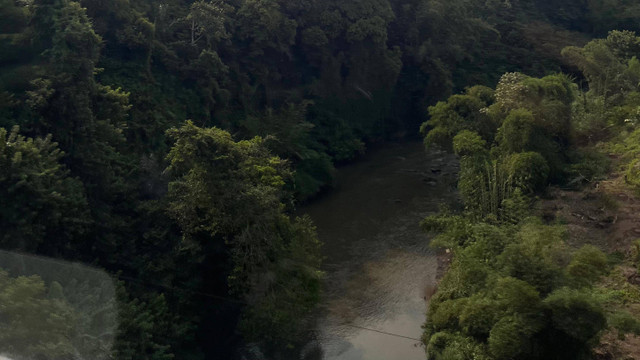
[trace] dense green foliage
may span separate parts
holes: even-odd
[[[313,226],[308,218],[292,220],[284,213],[283,198],[287,193],[283,191],[286,177],[292,176],[284,161],[269,153],[260,137],[235,143],[230,134],[217,128],[201,129],[189,122],[181,128],[169,130],[169,134],[176,142],[168,157],[170,164],[167,170],[176,179],[169,183],[169,213],[182,229],[182,251],[197,263],[207,261],[221,244],[227,244],[231,255],[233,267],[229,277],[229,285],[233,293],[241,294],[251,307],[241,324],[250,340],[264,341],[273,346],[292,341],[300,333],[301,319],[317,301],[320,279],[318,245]]]
[[[615,130],[623,141],[616,147],[628,164],[625,179],[632,185],[638,185],[637,132],[634,117],[640,105],[636,96],[640,83],[633,79],[640,48],[640,38],[631,32],[612,31],[606,39],[593,40],[582,48],[570,47],[562,52],[584,71],[589,88],[582,90],[563,74],[534,78],[517,73],[504,74],[495,90],[473,87],[429,108],[431,119],[421,127],[427,145],[452,149],[460,157],[461,167],[458,186],[466,209],[460,214],[444,213],[426,218],[422,224],[425,230],[437,234],[431,245],[451,249],[454,258],[429,306],[424,337],[428,358],[440,359],[592,359],[591,350],[605,330],[615,328],[622,337],[628,332],[639,333],[640,322],[613,305],[618,294],[594,287],[611,269],[607,256],[590,244],[574,251],[565,242],[567,229],[563,225],[547,224],[531,215],[532,197],[541,192],[552,182],[566,186],[599,178],[607,171],[607,162],[601,155],[579,148],[598,139],[610,138]],[[611,130],[611,135],[600,133]]]
[[[552,8],[545,2],[498,1],[480,2],[430,0],[380,1],[210,1],[174,0],[161,3],[145,0],[104,2],[89,0],[79,1],[87,16],[74,0],[62,11],[60,1],[18,2],[3,0],[2,44],[0,101],[4,104],[0,122],[5,125],[33,123],[41,113],[44,123],[32,129],[41,135],[51,132],[70,157],[80,156],[110,139],[102,161],[115,160],[113,150],[119,150],[111,127],[119,127],[129,144],[123,146],[140,154],[166,151],[164,131],[190,117],[202,125],[217,125],[247,136],[273,134],[280,140],[273,145],[296,152],[277,154],[295,160],[299,195],[306,198],[331,181],[332,163],[352,158],[364,149],[362,140],[369,141],[412,130],[424,120],[423,106],[469,83],[494,84],[502,73],[511,69],[540,74],[561,68],[560,48],[582,43],[585,36],[573,31],[588,32],[610,26],[599,19],[597,0],[586,9],[571,0]],[[81,117],[95,117],[99,132],[86,128],[75,129],[78,150],[67,149],[70,133],[62,125],[72,126]],[[101,86],[92,79],[94,65],[99,65],[98,78],[101,83],[129,92],[130,115],[125,119],[117,106],[106,109],[107,102],[125,103],[125,93]],[[296,136],[282,132],[295,125]],[[64,102],[76,103],[74,107],[63,107]]]
[[[64,251],[67,244],[74,244],[87,229],[90,221],[88,215],[87,202],[81,182],[69,176],[69,172],[59,161],[63,154],[51,140],[50,135],[45,138],[27,139],[18,133],[19,129],[15,126],[10,133],[0,127],[0,177],[3,205],[1,209],[0,226],[3,230],[0,241],[4,248],[20,248],[27,251],[36,252],[51,251],[55,254]]]
[[[569,176],[565,172],[571,135],[572,106],[577,89],[566,75],[549,75],[540,79],[529,77],[519,73],[508,73],[503,75],[495,90],[484,87],[474,87],[467,89],[464,95],[453,95],[446,101],[442,101],[429,108],[430,119],[422,125],[421,130],[424,135],[427,146],[451,149],[461,157],[461,172],[458,186],[466,206],[470,212],[482,217],[491,215],[500,218],[504,216],[503,206],[514,196],[531,193],[544,188],[549,180],[559,181]]]
[[[570,250],[563,244],[566,229],[558,225],[545,225],[535,218],[522,221],[517,225],[496,225],[473,221],[463,217],[440,216],[426,219],[423,225],[427,230],[436,230],[441,233],[434,239],[434,245],[452,247],[455,259],[430,304],[425,333],[428,357],[438,359],[458,358],[507,359],[571,359],[590,358],[590,347],[596,344],[599,335],[616,314],[606,310],[606,298],[593,291],[591,287],[608,269],[606,256],[596,248],[587,246],[570,255]]]
[[[431,115],[423,129],[429,143],[451,149],[462,157],[461,193],[477,219],[493,218],[514,224],[523,218],[530,195],[550,181],[596,177],[603,167],[599,157],[568,151],[571,140],[590,141],[612,123],[637,122],[638,83],[637,39],[628,32],[618,32],[579,49],[594,35],[603,35],[614,28],[637,30],[639,15],[631,2],[620,0],[509,1],[425,0],[110,0],[0,0],[0,247],[95,264],[123,280],[117,289],[121,324],[114,349],[117,359],[232,358],[238,345],[255,342],[275,356],[301,339],[307,316],[317,300],[320,286],[319,246],[313,225],[308,218],[293,219],[296,201],[309,198],[333,183],[334,165],[360,156],[368,143],[408,136]],[[591,90],[584,94],[564,75],[539,76],[564,69],[583,72]],[[522,319],[513,319],[497,328],[506,333]],[[572,301],[573,292],[540,306]],[[630,164],[628,182],[637,181],[637,165]],[[480,84],[440,102],[469,84]],[[469,345],[456,335],[451,339]]]
[[[638,164],[638,156],[640,156],[640,132],[637,128],[640,114],[640,63],[638,59],[640,55],[640,38],[630,31],[612,31],[606,38],[593,40],[582,48],[569,47],[563,51],[563,55],[568,58],[581,69],[589,83],[589,88],[575,106],[576,128],[576,138],[580,141],[594,142],[609,137],[615,137],[610,150],[622,156],[626,182],[640,190],[640,168]],[[598,162],[593,157],[587,161]],[[579,173],[588,171],[578,168]]]

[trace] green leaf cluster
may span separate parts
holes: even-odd
[[[170,130],[168,135],[176,141],[168,156],[169,166],[166,170],[173,176],[169,186],[169,213],[182,229],[182,247],[199,263],[215,255],[211,249],[225,247],[230,254],[232,269],[227,277],[231,291],[248,304],[239,327],[247,339],[262,342],[269,347],[294,343],[304,324],[303,319],[317,302],[320,288],[319,245],[314,228],[309,218],[290,219],[284,212],[287,193],[284,189],[285,180],[292,175],[286,162],[270,153],[261,137],[236,142],[228,132],[215,128],[199,128],[189,121],[180,128]]]
[[[564,242],[566,231],[562,226],[544,225],[537,219],[530,219],[517,225],[494,225],[460,216],[439,215],[426,219],[423,224],[427,230],[438,230],[438,235],[433,241],[433,246],[446,246],[453,250],[454,257],[451,267],[440,283],[438,291],[429,304],[424,340],[429,358],[447,359],[451,356],[462,359],[482,358],[487,359],[570,359],[589,358],[591,347],[596,344],[599,336],[609,325],[615,325],[615,320],[611,319],[602,299],[595,295],[590,287],[609,271],[606,256],[594,247],[586,246],[572,254]]]
[[[550,181],[558,181],[564,178],[571,130],[572,105],[575,98],[575,86],[566,75],[558,74],[535,79],[519,73],[508,73],[503,75],[495,90],[480,86],[470,88],[462,95],[456,95],[429,108],[430,119],[421,128],[427,146],[437,146],[454,151],[462,159],[458,186],[467,209],[480,217],[492,216],[499,219],[511,211],[504,212],[505,205],[512,206],[518,203],[525,204],[513,198],[543,190]]]

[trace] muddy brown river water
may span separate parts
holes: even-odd
[[[457,170],[457,162],[453,156],[437,152],[425,152],[423,144],[417,143],[393,143],[372,151],[362,160],[342,168],[338,172],[336,188],[323,197],[302,208],[300,212],[309,214],[316,224],[319,236],[324,244],[325,287],[311,342],[302,350],[301,359],[370,360],[425,360],[425,352],[419,341],[426,313],[425,289],[435,281],[437,262],[434,251],[429,248],[429,238],[419,229],[419,223],[425,216],[437,212],[440,204],[454,202],[456,194],[452,186]]]

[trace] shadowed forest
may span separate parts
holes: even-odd
[[[299,206],[331,191],[338,166],[357,160],[373,145],[422,137],[428,150],[452,151],[460,160],[457,187],[461,201],[424,220],[421,225],[451,264],[429,303],[422,341],[428,359],[624,359],[610,344],[619,338],[628,353],[640,356],[640,343],[629,340],[640,334],[640,233],[622,236],[616,246],[580,235],[558,211],[574,193],[587,194],[599,202],[594,217],[603,238],[614,230],[621,207],[633,216],[632,200],[619,204],[607,189],[635,198],[640,190],[640,36],[640,3],[627,0],[0,0],[0,249],[87,264],[105,270],[114,280],[119,325],[108,334],[84,337],[81,346],[70,340],[78,319],[106,311],[96,305],[79,314],[70,307],[65,285],[35,277],[16,277],[0,269],[0,354],[31,359],[240,359],[250,348],[270,359],[294,358],[310,329],[323,284],[321,245],[311,218],[297,213]],[[35,335],[24,329],[46,317],[48,325]],[[113,339],[113,348],[89,355],[89,348],[104,348],[102,335]]]

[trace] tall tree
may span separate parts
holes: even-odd
[[[69,171],[60,161],[64,155],[50,135],[44,138],[26,138],[20,134],[17,126],[9,132],[0,127],[0,201],[3,205],[0,209],[0,246],[5,249],[44,253],[53,256],[64,256],[77,255],[76,248],[83,235],[87,232],[91,222],[88,211],[88,206],[82,183],[69,175]]]
[[[183,248],[192,254],[192,259],[206,263],[216,258],[227,262],[227,282],[231,292],[247,303],[242,327],[248,339],[264,341],[271,345],[295,342],[304,316],[317,300],[319,285],[319,244],[309,219],[291,220],[283,211],[288,196],[283,186],[291,173],[285,161],[271,155],[260,138],[235,142],[229,133],[216,128],[202,129],[188,121],[182,128],[169,130],[168,135],[176,141],[168,156],[170,163],[168,170],[175,179],[169,184],[170,212],[183,231]]]

